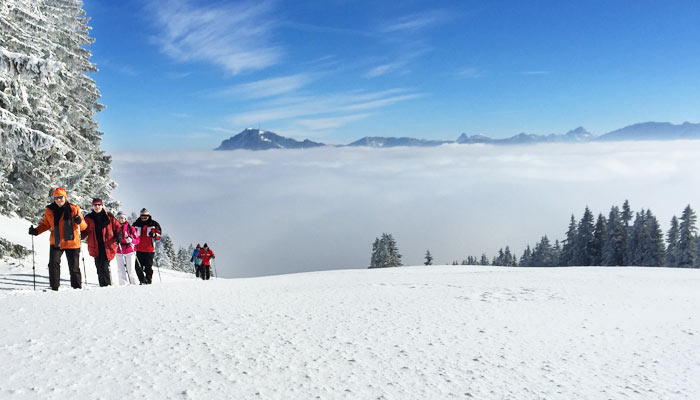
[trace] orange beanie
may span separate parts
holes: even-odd
[[[54,197],[61,196],[62,196],[67,199],[67,194],[65,189],[61,187],[59,187],[54,190],[53,195]]]

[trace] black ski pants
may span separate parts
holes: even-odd
[[[211,275],[211,266],[208,266],[202,265],[200,274],[202,279],[205,280],[209,280]]]
[[[137,251],[136,254],[137,258],[136,269],[136,273],[141,284],[151,284],[152,282],[153,269],[152,269],[154,258],[155,253],[151,252],[143,252]]]
[[[97,271],[98,278],[99,284],[102,287],[111,285],[110,262],[103,254],[95,258],[95,263]]]
[[[77,289],[82,288],[82,280],[79,263],[80,253],[80,249],[61,249],[51,245],[50,249],[48,269],[49,269],[49,277],[50,285],[52,290],[58,290],[60,283],[60,266],[61,258],[64,252],[66,253],[72,288]]]

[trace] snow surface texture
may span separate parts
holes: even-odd
[[[332,271],[206,282],[175,273],[163,274],[163,284],[71,290],[67,284],[58,293],[17,290],[12,280],[25,281],[32,268],[0,264],[0,377],[0,399],[81,399],[168,398],[176,399],[249,398],[295,399],[299,398],[400,399],[467,398],[486,399],[700,399],[700,276],[697,270],[644,268],[515,268],[451,266]],[[9,228],[26,224],[2,219],[0,233],[10,239]],[[38,255],[37,264],[45,264],[45,256]]]

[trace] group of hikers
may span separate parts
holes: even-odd
[[[79,206],[68,202],[66,189],[60,187],[53,190],[53,202],[46,207],[42,221],[35,228],[32,224],[28,234],[36,236],[48,230],[51,231],[49,261],[48,265],[50,286],[52,290],[58,290],[60,283],[60,265],[62,254],[66,254],[72,288],[83,288],[79,262],[81,245],[81,240],[87,240],[89,254],[94,258],[100,287],[111,285],[110,263],[116,255],[119,285],[134,284],[148,285],[152,283],[155,242],[161,240],[161,225],[153,219],[146,208],[141,209],[139,218],[130,225],[124,212],[118,212],[116,216],[106,210],[101,198],[92,199],[92,211],[83,217]],[[197,253],[202,266],[208,266],[215,254],[205,245],[202,252]],[[209,268],[199,270],[201,275],[210,276]]]
[[[209,280],[211,276],[211,259],[215,258],[213,251],[208,247],[207,242],[202,246],[198,243],[192,254],[191,260],[194,264],[196,277],[201,277],[202,280]]]

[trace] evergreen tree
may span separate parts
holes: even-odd
[[[577,237],[577,226],[574,215],[572,213],[571,217],[569,227],[566,234],[566,238],[562,247],[560,262],[561,265],[566,266],[575,265],[576,257],[575,253],[576,249]]]
[[[109,178],[111,158],[99,149],[102,133],[98,131],[93,115],[104,107],[99,104],[100,93],[94,81],[85,74],[96,71],[95,66],[89,62],[90,52],[84,48],[92,42],[81,2],[77,0],[5,0],[0,7],[0,133],[2,140],[0,151],[0,213],[13,213],[32,219],[39,218],[45,205],[45,194],[51,187],[62,186],[68,190],[71,203],[86,204],[93,197],[101,197],[111,209],[116,207],[109,194],[115,185]]]
[[[644,221],[645,211],[642,209],[641,213],[637,213],[632,226],[628,228],[628,232],[626,241],[625,258],[625,265],[632,266],[642,265],[643,257],[643,249]]]
[[[561,265],[560,259],[562,250],[559,240],[557,240],[559,239],[555,240],[555,245],[553,246],[552,253],[552,266],[557,266]]]
[[[522,267],[531,267],[532,265],[532,252],[530,247],[529,244],[528,244],[520,259],[519,265]]]
[[[607,237],[607,222],[605,218],[602,214],[599,214],[596,222],[594,230],[594,234],[591,258],[591,264],[596,266],[603,265],[603,251]]]
[[[668,246],[666,252],[666,261],[665,265],[669,267],[679,267],[679,257],[678,250],[680,233],[678,220],[676,216],[673,216],[670,228],[667,233],[667,240]]]
[[[479,264],[482,265],[489,265],[489,261],[486,255],[482,253],[481,258]]]
[[[432,265],[433,263],[433,258],[429,250],[426,250],[425,258],[425,262],[424,265]]]
[[[620,266],[624,265],[624,250],[626,230],[618,206],[613,206],[608,216],[606,232],[606,238],[602,252],[602,265],[611,266]]]
[[[592,255],[594,251],[595,244],[594,237],[594,228],[593,215],[587,206],[586,207],[584,213],[578,225],[574,249],[574,258],[573,265],[587,266],[591,265]]]
[[[627,243],[631,233],[631,228],[630,223],[633,217],[633,214],[630,207],[628,199],[623,204],[621,216],[621,221],[622,219],[624,233],[622,246],[623,252],[623,261],[621,265],[632,265],[634,261],[627,259],[629,254],[628,250],[631,246]]]
[[[383,233],[381,238],[376,239],[373,245],[371,258],[371,262],[369,268],[381,268],[398,267],[402,265],[401,260],[402,257],[399,253],[397,245],[391,234]]]
[[[658,267],[664,265],[665,253],[665,249],[663,237],[663,233],[656,218],[648,208],[645,219],[645,231],[644,235],[645,245],[645,251],[642,265]]]
[[[684,210],[680,219],[678,249],[678,264],[680,267],[689,268],[695,266],[696,248],[696,241],[697,229],[695,225],[697,217],[689,204]]]

